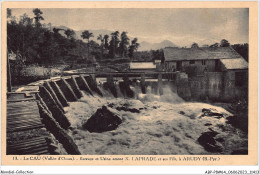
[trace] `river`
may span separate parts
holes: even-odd
[[[96,94],[92,96],[83,92],[84,96],[76,102],[71,102],[69,106],[65,108],[66,114],[72,125],[72,129],[69,133],[74,140],[81,153],[85,155],[191,155],[224,154],[231,154],[233,150],[242,149],[247,149],[247,135],[239,130],[226,123],[226,117],[233,115],[222,108],[205,103],[197,102],[186,102],[180,98],[177,94],[172,92],[169,86],[163,87],[164,95],[161,96],[150,93],[153,91],[148,87],[146,94],[142,94],[137,87],[131,87],[135,94],[135,99],[126,98],[121,94],[118,98],[114,98],[107,90],[101,89],[105,97],[101,97]],[[82,125],[95,113],[97,109],[103,106],[114,106],[108,109],[121,117],[123,122],[116,130],[100,133],[92,133],[82,128]],[[218,133],[214,138],[219,146],[224,149],[219,152],[208,152],[197,141],[201,134],[209,131],[214,131]],[[215,110],[222,113],[223,117],[219,118],[210,116],[201,117],[203,108]],[[135,113],[128,111],[119,111],[114,108],[119,107],[124,105],[130,108],[138,109],[141,113]]]

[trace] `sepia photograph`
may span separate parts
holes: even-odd
[[[74,9],[16,8],[7,10],[7,49],[8,55],[7,132],[7,154],[30,155],[42,154],[125,155],[180,155],[220,154],[235,155],[248,154],[248,18],[249,12],[247,8],[235,9]]]
[[[257,71],[257,53],[253,51],[258,47],[256,42],[252,42],[250,6],[232,7],[223,8],[216,6],[176,7],[168,6],[149,7],[145,5],[139,7],[118,5],[103,7],[102,5],[69,7],[69,4],[60,6],[37,5],[37,3],[29,6],[6,5],[2,10],[5,28],[2,32],[2,53],[2,69],[5,73],[2,77],[2,110],[2,142],[2,157],[4,154],[12,165],[19,161],[33,165],[40,164],[52,164],[50,160],[58,164],[82,165],[87,164],[121,164],[125,165],[142,164],[170,165],[175,164],[214,164],[223,165],[226,160],[230,164],[238,164],[242,159],[256,161],[257,151],[257,109],[252,110],[257,104],[257,90],[257,77],[253,77]]]

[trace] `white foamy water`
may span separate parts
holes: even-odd
[[[226,123],[226,117],[232,115],[223,108],[204,103],[198,103],[186,102],[166,87],[162,96],[152,94],[148,87],[147,94],[141,94],[139,89],[134,88],[136,95],[136,99],[131,99],[125,98],[121,95],[119,98],[115,98],[108,92],[103,91],[106,97],[92,96],[85,94],[79,101],[70,103],[69,107],[65,108],[66,114],[72,125],[73,129],[70,134],[79,148],[82,154],[87,155],[112,155],[116,154],[121,155],[127,154],[132,155],[136,154],[140,155],[171,154],[180,154],[184,155],[195,154],[230,154],[236,148],[247,148],[247,140],[243,134],[237,129]],[[82,129],[82,125],[95,113],[98,108],[112,103],[114,107],[109,109],[122,117],[123,121],[116,130],[100,133],[91,133],[86,130]],[[220,138],[224,141],[216,143],[224,148],[223,152],[219,153],[208,153],[197,141],[203,132],[209,131],[209,129],[213,130],[219,133],[214,139]],[[202,108],[212,108],[224,114],[223,118],[219,119],[212,117],[200,117],[202,113]],[[140,109],[140,113],[134,113],[127,111],[119,111],[114,108],[119,107],[125,104],[130,108]]]

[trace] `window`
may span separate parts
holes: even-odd
[[[202,60],[202,65],[206,65],[206,61],[204,60]]]
[[[195,62],[196,61],[192,60],[191,59],[190,64],[195,64]]]

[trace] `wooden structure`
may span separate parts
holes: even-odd
[[[29,93],[27,92],[18,92],[8,93],[7,108],[7,116],[6,120],[7,124],[7,136],[6,145],[7,155],[33,155],[46,154],[44,155],[53,154],[58,154],[57,150],[57,146],[53,143],[53,139],[48,131],[46,131],[45,126],[42,122],[42,120],[40,116],[35,94],[38,91]]]

